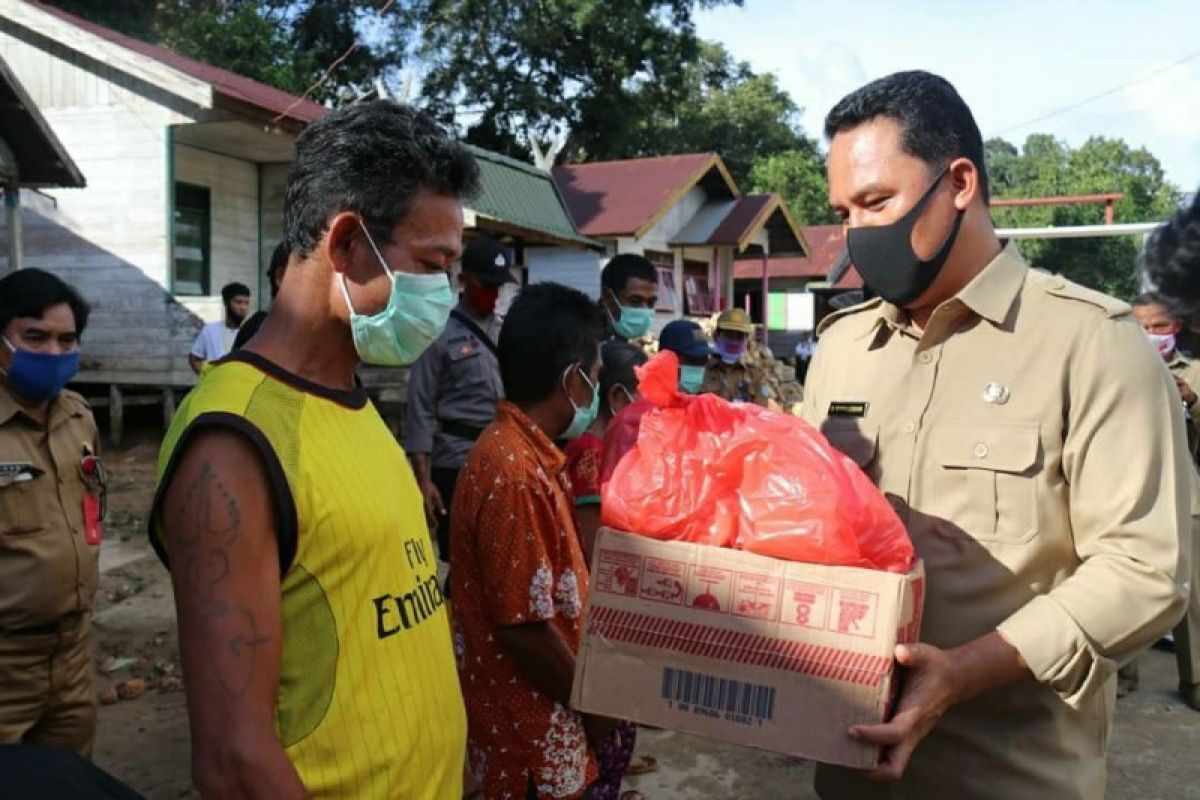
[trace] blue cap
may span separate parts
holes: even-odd
[[[693,321],[684,319],[679,319],[671,322],[664,327],[659,336],[660,348],[674,352],[679,356],[690,357],[706,357],[713,352],[700,325]]]

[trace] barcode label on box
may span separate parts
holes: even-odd
[[[661,698],[680,712],[687,712],[746,725],[762,725],[764,721],[773,721],[776,690],[773,686],[750,683],[671,667],[664,667],[662,673]]]

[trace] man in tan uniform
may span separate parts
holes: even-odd
[[[1200,389],[1200,364],[1183,356],[1176,347],[1175,338],[1183,329],[1183,321],[1173,315],[1161,298],[1151,292],[1140,296],[1133,303],[1132,314],[1151,340],[1175,381],[1187,421],[1187,436],[1192,459],[1197,460],[1200,441],[1200,404],[1196,389]],[[1194,499],[1192,523],[1193,544],[1192,557],[1192,575],[1187,615],[1174,629],[1173,634],[1179,677],[1179,690],[1184,702],[1194,710],[1200,710],[1200,594],[1200,563],[1195,548],[1200,545],[1200,491]],[[1122,667],[1121,678],[1130,692],[1138,686],[1137,661]],[[1200,475],[1196,489],[1200,490]]]
[[[705,374],[705,379],[700,389],[700,394],[714,394],[733,402],[750,402],[766,406],[769,392],[761,375],[747,366],[744,359],[755,328],[744,309],[735,308],[724,311],[719,315],[714,338],[716,351],[709,359]]]
[[[957,800],[1095,800],[1104,796],[1106,751],[1114,704],[1116,669],[1170,629],[1183,613],[1187,563],[1190,466],[1179,403],[1164,402],[1175,388],[1124,304],[1055,276],[1028,270],[1014,246],[1002,246],[989,219],[982,139],[969,110],[949,82],[927,73],[910,71],[876,81],[839,102],[826,119],[831,204],[847,225],[849,255],[878,298],[828,318],[809,375],[804,415],[862,467],[894,504],[926,565],[928,580],[921,644],[896,648],[905,681],[890,723],[852,728],[848,735],[885,748],[875,775],[827,766],[818,769],[817,788],[822,798],[953,798]]]
[[[29,268],[0,278],[0,499],[0,744],[24,744],[65,748],[90,757],[96,721],[91,671],[90,613],[97,583],[103,474],[95,455],[98,430],[85,400],[63,387],[77,370],[79,339],[87,321],[88,305],[55,275]]]

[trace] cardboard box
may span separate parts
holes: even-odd
[[[909,575],[789,562],[734,550],[677,542],[664,542],[602,528],[596,542],[584,636],[577,661],[572,700],[575,709],[834,764],[866,769],[878,765],[879,749],[853,741],[846,732],[851,724],[879,723],[888,716],[896,682],[893,656],[895,644],[917,640],[924,589],[924,569],[919,563]]]

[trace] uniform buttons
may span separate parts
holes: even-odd
[[[933,356],[930,352],[926,351],[921,353],[918,357],[918,361],[922,364],[929,364],[933,360]]]
[[[916,425],[912,422],[907,422],[903,427],[903,432],[907,434],[912,434],[916,429]]]
[[[973,453],[976,458],[982,459],[987,457],[989,451],[987,446],[982,443],[978,443],[974,446]]]

